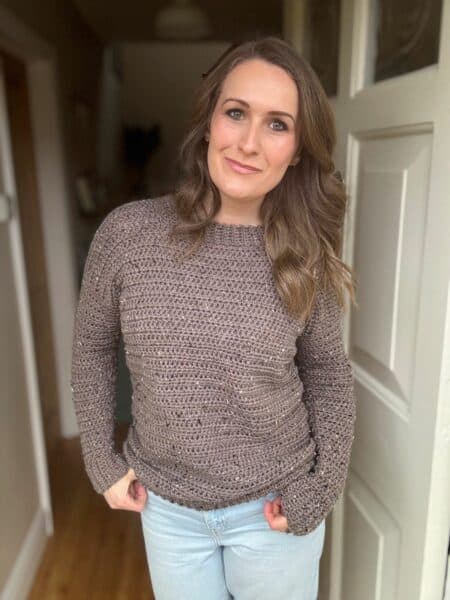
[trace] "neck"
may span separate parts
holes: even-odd
[[[250,225],[261,225],[262,221],[259,215],[259,209],[263,199],[252,200],[238,199],[238,200],[226,197],[221,193],[221,205],[218,212],[213,219],[216,223],[223,224]],[[212,204],[212,193],[208,193],[207,199],[207,203]]]

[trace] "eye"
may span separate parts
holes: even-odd
[[[243,112],[241,109],[237,108],[233,108],[228,110],[227,109],[226,114],[235,120],[237,120],[239,119],[234,117],[233,114],[234,113],[242,114]]]
[[[284,121],[277,119],[275,119],[271,122],[277,124],[277,126],[275,129],[275,131],[287,131],[288,129],[288,127]]]

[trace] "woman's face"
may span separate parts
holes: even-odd
[[[284,69],[260,59],[251,59],[237,65],[226,77],[211,119],[207,158],[210,177],[220,191],[222,200],[234,202],[262,201],[265,195],[279,183],[288,167],[293,161],[296,148],[296,123],[298,116],[298,93],[295,83]]]

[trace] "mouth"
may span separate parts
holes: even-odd
[[[225,157],[225,158],[227,162],[234,171],[241,173],[254,173],[259,172],[262,170],[252,166],[240,163],[227,157]]]

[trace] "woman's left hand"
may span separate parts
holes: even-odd
[[[269,524],[272,529],[282,532],[288,532],[289,529],[286,517],[282,513],[281,500],[281,496],[277,496],[273,501],[265,500],[264,511],[264,515]]]

